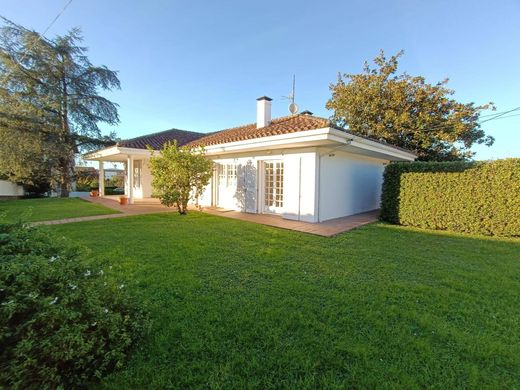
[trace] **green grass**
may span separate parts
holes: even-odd
[[[50,229],[87,245],[93,252],[91,262],[109,261],[115,273],[150,311],[153,322],[152,333],[134,353],[124,369],[105,378],[100,387],[112,389],[143,388],[299,388],[428,388],[443,389],[466,388],[520,388],[520,240],[479,237],[378,224],[374,224],[329,239],[194,212],[184,217],[168,213],[54,226]]]
[[[0,201],[0,222],[12,222],[20,219],[31,222],[38,221],[54,220],[77,217],[107,214],[115,214],[119,212],[106,207],[102,205],[96,204],[77,198],[40,198],[36,199],[25,199],[4,201]]]

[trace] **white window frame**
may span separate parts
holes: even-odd
[[[262,161],[261,181],[262,185],[261,187],[262,195],[260,200],[261,202],[261,209],[263,213],[272,214],[279,214],[283,213],[285,200],[284,182],[285,170],[285,163],[283,159],[270,159]],[[273,180],[274,180],[272,188],[273,194],[272,205],[267,205],[268,200],[266,197],[266,192],[268,188],[266,181],[266,164],[272,164],[275,172],[277,169],[277,165],[279,163],[278,169],[281,169],[281,180],[277,178],[277,174],[273,172]],[[275,190],[277,182],[282,185],[280,187],[280,194]],[[281,199],[277,199],[277,195],[281,195]]]

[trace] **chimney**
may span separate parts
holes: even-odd
[[[272,99],[266,96],[264,96],[257,99],[257,128],[267,127],[271,122],[271,103]]]

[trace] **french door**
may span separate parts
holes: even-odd
[[[134,160],[133,167],[133,183],[134,187],[133,189],[134,197],[138,198],[142,198],[143,197],[141,181],[142,173],[142,161],[140,160]]]
[[[269,213],[281,213],[284,205],[284,193],[283,189],[284,175],[284,163],[281,161],[264,161],[264,212]]]
[[[218,207],[229,209],[236,209],[237,207],[236,203],[237,183],[237,166],[233,163],[226,164],[218,164],[218,170],[217,203]]]

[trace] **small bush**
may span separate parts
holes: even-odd
[[[124,195],[124,188],[118,187],[109,186],[105,186],[105,195]]]
[[[13,388],[73,388],[87,383],[114,369],[121,367],[129,351],[146,328],[146,321],[143,313],[132,301],[122,284],[118,284],[101,269],[95,270],[85,265],[86,250],[68,243],[65,238],[57,238],[44,230],[15,225],[0,225],[0,387]]]
[[[520,159],[506,159],[489,162],[448,162],[440,163],[430,162],[394,163],[387,166],[385,170],[382,196],[381,219],[393,223],[427,228],[489,235],[510,236],[520,236]]]

